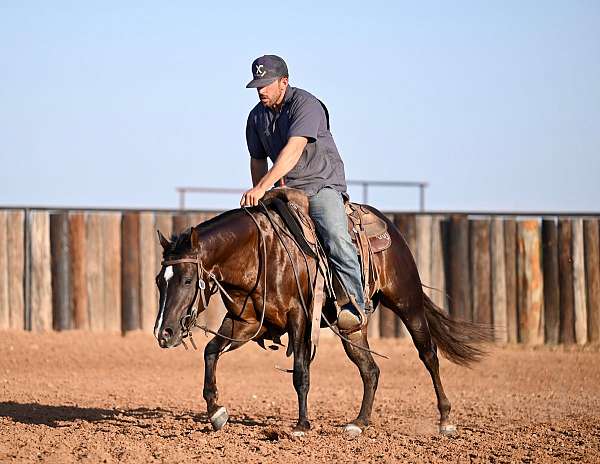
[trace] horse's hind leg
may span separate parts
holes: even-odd
[[[207,404],[207,411],[212,425],[215,430],[219,430],[226,424],[229,417],[226,408],[218,404],[218,393],[216,381],[216,370],[218,359],[222,353],[238,348],[246,343],[241,341],[230,341],[220,336],[216,336],[205,346],[204,355],[205,372],[204,379],[203,396]],[[253,335],[256,331],[258,327],[258,322],[255,324],[244,324],[227,317],[223,321],[218,331],[219,334],[229,337],[243,340]]]
[[[343,346],[346,353],[350,360],[358,367],[363,383],[363,397],[360,411],[357,418],[352,422],[345,426],[345,431],[351,435],[359,435],[369,425],[372,408],[379,377],[379,369],[370,352],[360,348],[369,348],[367,337],[367,329],[365,326],[362,331],[352,334],[349,338],[352,344],[342,339]]]
[[[437,404],[440,415],[439,429],[440,433],[448,435],[453,434],[456,430],[455,426],[449,422],[449,417],[451,409],[451,404],[445,394],[440,377],[439,370],[439,362],[437,354],[437,348],[432,339],[423,308],[416,309],[412,308],[403,309],[396,311],[400,316],[412,337],[413,342],[419,353],[419,357],[424,364],[431,376],[437,399]]]

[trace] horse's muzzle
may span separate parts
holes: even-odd
[[[175,339],[174,335],[174,331],[169,327],[165,327],[160,333],[157,339],[160,347],[163,348],[169,348],[174,346]]]

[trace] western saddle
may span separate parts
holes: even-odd
[[[345,208],[348,220],[348,230],[351,238],[356,247],[360,262],[365,301],[370,307],[370,300],[374,293],[380,288],[379,271],[374,255],[385,250],[391,246],[391,237],[387,230],[387,223],[366,206],[346,201]],[[309,204],[308,197],[300,190],[287,187],[277,187],[268,191],[263,198],[264,204],[277,212],[292,234],[300,247],[307,255],[318,258],[319,252],[318,239],[314,224],[309,215]],[[328,288],[333,290],[337,305],[341,306],[349,301],[347,293],[333,272],[334,277]],[[314,326],[320,322],[320,310],[315,303],[313,310],[313,344],[319,336],[315,332]],[[318,282],[315,292],[320,290]],[[317,316],[315,310],[317,310],[319,320],[314,320]]]

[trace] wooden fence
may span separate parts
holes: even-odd
[[[435,303],[445,308],[457,319],[494,324],[500,342],[532,344],[583,344],[600,342],[600,222],[598,216],[527,216],[483,214],[426,214],[388,213],[389,217],[401,231],[414,255],[423,283],[429,287],[424,289]],[[18,209],[0,209],[0,330],[12,329],[38,331],[79,329],[103,332],[152,331],[157,308],[157,292],[154,279],[160,267],[161,249],[156,236],[157,228],[165,234],[175,233],[215,216],[214,212]],[[391,310],[381,307],[371,318],[369,330],[372,337],[406,337],[406,329]],[[212,328],[217,328],[225,312],[220,300],[214,297],[209,309],[200,317]]]

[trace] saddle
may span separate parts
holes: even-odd
[[[346,201],[345,208],[348,220],[348,232],[356,248],[361,266],[361,272],[366,301],[368,301],[379,288],[379,272],[374,255],[383,251],[391,246],[391,238],[387,230],[387,223],[366,206]],[[273,208],[281,217],[303,251],[313,257],[318,257],[317,245],[318,239],[314,224],[309,215],[309,204],[308,197],[300,190],[287,187],[278,187],[268,191],[263,198],[265,205]],[[336,300],[343,304],[347,298],[344,291],[338,288],[341,284],[333,282]]]

